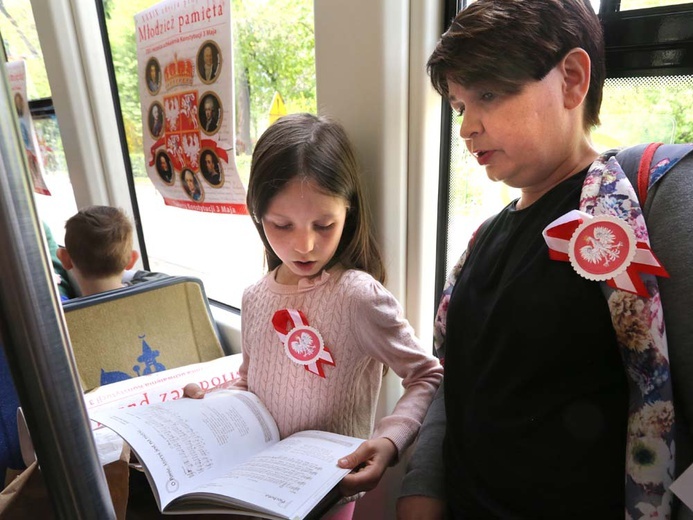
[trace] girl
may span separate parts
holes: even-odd
[[[308,114],[294,114],[279,119],[259,138],[253,155],[246,203],[265,247],[269,274],[244,292],[242,304],[243,362],[235,385],[257,394],[275,418],[282,437],[307,429],[325,430],[368,439],[354,453],[339,461],[340,467],[358,468],[344,479],[339,488],[346,497],[375,487],[385,471],[413,441],[443,374],[438,360],[423,350],[396,300],[382,285],[386,273],[370,227],[352,147],[340,124]],[[390,366],[403,380],[404,392],[392,414],[373,426],[384,366]],[[351,519],[355,505],[351,501],[330,518]],[[322,351],[318,362],[306,364],[306,354]]]

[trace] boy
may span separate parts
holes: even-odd
[[[133,227],[127,215],[120,209],[107,206],[91,206],[80,210],[65,223],[65,246],[58,249],[57,254],[64,267],[73,274],[83,296],[124,287],[123,276],[125,271],[131,269],[139,258],[138,252],[133,249]]]
[[[575,208],[594,217],[614,218],[635,230],[639,241],[650,243],[639,203],[618,162],[601,158],[590,142],[590,128],[598,124],[605,70],[602,28],[588,0],[478,0],[458,14],[427,62],[433,86],[463,118],[459,135],[491,179],[520,189],[521,196],[479,228],[443,296],[436,321],[437,348],[445,363],[444,388],[431,406],[405,479],[397,513],[400,519],[568,519],[670,518],[671,496],[667,489],[673,475],[673,413],[671,383],[657,281],[653,275],[642,276],[650,295],[641,296],[594,281],[571,264],[551,258],[543,232]],[[682,266],[666,265],[671,274]]]

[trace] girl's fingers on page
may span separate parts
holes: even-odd
[[[199,399],[203,398],[205,394],[218,390],[228,389],[233,387],[234,381],[229,381],[213,387],[204,389],[196,383],[190,383],[184,386],[184,397]]]
[[[386,466],[371,459],[364,465],[355,470],[344,478],[339,484],[340,492],[345,496],[350,496],[363,491],[369,491],[375,488],[379,482],[386,468]]]
[[[367,460],[371,456],[372,452],[368,446],[368,441],[363,443],[353,452],[338,460],[338,467],[352,469],[357,467],[360,464]]]
[[[369,491],[375,488],[378,484],[389,464],[396,457],[397,450],[394,444],[387,438],[377,438],[364,442],[354,452],[339,460],[338,465],[343,468],[351,468],[352,472],[343,479],[340,484],[340,491],[347,497],[362,491]]]
[[[199,399],[203,397],[205,393],[199,385],[195,383],[188,383],[184,388],[184,397],[194,398],[195,399]]]

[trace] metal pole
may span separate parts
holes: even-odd
[[[116,519],[102,467],[97,455],[67,334],[64,317],[53,282],[43,231],[37,216],[32,193],[33,189],[24,155],[6,73],[2,71],[0,83],[0,334],[40,466],[57,518],[73,520],[82,519]]]

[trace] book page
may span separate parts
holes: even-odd
[[[238,370],[242,361],[242,354],[234,354],[206,362],[198,363],[175,368],[113,383],[99,387],[88,393],[84,397],[86,407],[88,411],[109,408],[132,407],[175,400],[183,398],[183,387],[189,383],[197,383],[204,390],[231,382],[238,378]]]
[[[206,395],[204,399],[187,399],[130,408],[89,411],[90,418],[101,423],[115,431],[128,442],[144,466],[154,490],[158,505],[162,509],[173,499],[208,481],[226,473],[229,468],[243,462],[253,455],[279,440],[278,430],[270,414],[254,394],[236,390],[219,390]]]
[[[234,354],[206,362],[193,364],[153,373],[99,387],[84,395],[85,406],[89,412],[103,409],[133,407],[176,400],[183,397],[183,387],[189,383],[196,383],[204,390],[233,382],[239,377],[238,370],[242,361],[242,354]],[[106,432],[100,432],[101,425],[93,420],[91,424],[97,449],[102,466],[120,457],[120,451],[113,443],[112,437]],[[36,458],[33,445],[20,407],[17,412],[19,440],[23,461],[28,468]]]
[[[255,506],[257,510],[271,513],[288,518],[304,518],[315,506],[350,470],[337,467],[338,459],[352,452],[362,443],[361,439],[320,431],[303,431],[290,436],[230,470],[224,475],[200,487],[193,493],[172,504],[172,508],[191,500],[198,503],[224,503],[224,499],[216,500],[210,494],[233,497],[239,505],[246,504]],[[214,508],[185,509],[191,511],[209,511]]]

